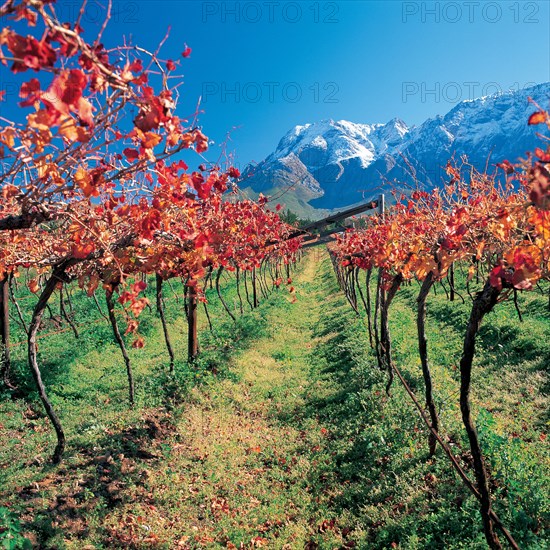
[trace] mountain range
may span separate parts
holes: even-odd
[[[386,123],[368,124],[329,120],[294,126],[280,141],[275,151],[257,165],[249,165],[244,169],[240,187],[252,195],[262,194],[270,196],[303,217],[317,218],[330,211],[368,200],[391,189],[418,184],[425,188],[441,185],[445,178],[445,166],[451,158],[458,160],[464,156],[477,169],[482,170],[506,159],[513,162],[541,143],[534,128],[527,125],[528,116],[538,109],[529,101],[530,97],[543,108],[547,110],[550,100],[550,82],[515,91],[510,91],[459,103],[445,115],[429,119],[419,126],[410,127],[397,117]]]

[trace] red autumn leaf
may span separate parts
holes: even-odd
[[[147,287],[147,283],[143,281],[138,281],[132,285],[132,291],[136,294],[137,294],[143,291]]]
[[[208,148],[208,139],[201,131],[197,130],[194,132],[193,139],[195,144],[195,148],[198,153],[200,153],[205,152]]]
[[[147,239],[152,239],[154,235],[154,231],[158,229],[160,225],[161,216],[159,211],[155,209],[152,209],[143,220],[141,220],[140,226],[142,231],[143,237]]]
[[[30,26],[36,26],[37,18],[37,13],[30,10],[22,5],[17,7],[16,15],[14,20],[19,21],[23,19],[27,20]]]
[[[158,100],[158,98],[154,98],[150,103],[144,105],[134,120],[135,126],[144,132],[149,132],[147,131],[158,129],[161,123],[165,121],[167,118],[164,113],[164,109]]]
[[[25,100],[18,104],[22,107],[30,106],[40,99],[40,83],[38,79],[34,78],[29,81],[22,84],[21,86],[19,96]]]
[[[136,77],[132,79],[132,81],[135,85],[140,86],[146,85],[148,82],[148,73],[146,72],[142,72]]]
[[[238,169],[234,167],[230,167],[228,171],[229,178],[230,177],[236,179],[240,178],[241,174],[239,170]]]
[[[93,118],[92,116],[93,108],[90,102],[82,96],[83,91],[87,83],[87,76],[80,70],[75,69],[68,71],[62,71],[53,81],[47,91],[42,94],[41,98],[47,107],[49,112],[55,112],[68,116],[71,111],[77,114],[80,120],[88,126],[93,126]]]
[[[197,153],[202,153],[207,151],[208,149],[208,142],[206,141],[198,141],[197,140],[195,150],[196,148]]]
[[[521,290],[529,290],[533,288],[533,281],[537,282],[536,281],[540,276],[540,271],[536,269],[533,272],[528,266],[516,269],[512,277],[512,283],[515,288]]]
[[[72,69],[69,73],[66,80],[61,98],[63,102],[69,105],[77,106],[79,101],[82,97],[83,90],[87,84],[87,76],[80,70],[76,69]]]
[[[143,71],[143,67],[141,59],[137,59],[131,63],[128,68],[132,72],[137,73]]]
[[[72,250],[72,254],[74,258],[79,259],[86,259],[94,252],[95,248],[93,243],[84,244],[80,243],[78,244],[73,244]]]
[[[129,148],[127,148],[123,150],[123,154],[125,155],[127,159],[131,161],[136,160],[139,158],[139,152],[135,149]]]
[[[536,164],[530,173],[531,187],[529,194],[530,199],[540,208],[545,210],[550,208],[550,172],[541,164]]]
[[[535,154],[541,161],[546,163],[550,162],[550,152],[546,152],[542,149],[540,147],[536,147],[535,150]]]
[[[121,304],[125,304],[126,302],[131,301],[134,297],[135,296],[131,293],[127,291],[124,291],[120,296],[117,301]]]
[[[503,283],[506,283],[506,286],[509,287],[512,281],[513,274],[513,270],[506,268],[502,265],[497,265],[491,272],[489,277],[489,281],[492,286],[499,289],[503,289]]]
[[[502,161],[504,162],[498,163],[497,162],[497,167],[503,169],[506,174],[510,174],[514,172],[515,170],[514,166],[507,160]]]
[[[30,68],[38,71],[43,68],[52,67],[57,59],[57,55],[54,49],[45,41],[39,41],[35,38],[31,36],[24,37],[10,31],[6,39],[7,47],[16,59],[11,68],[12,72],[16,73],[23,72]]]
[[[144,347],[145,345],[144,339],[142,337],[138,337],[132,344],[132,347],[136,349],[140,349]]]

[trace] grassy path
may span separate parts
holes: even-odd
[[[232,369],[236,378],[214,383],[215,387],[194,390],[178,424],[179,442],[171,445],[169,458],[160,464],[145,490],[153,493],[155,504],[154,514],[144,504],[130,503],[111,520],[116,538],[116,525],[122,526],[120,534],[123,542],[129,518],[148,517],[150,528],[158,539],[185,547],[234,547],[304,548],[309,543],[313,549],[315,539],[322,539],[332,547],[342,547],[346,539],[321,503],[322,493],[315,481],[317,464],[329,458],[326,452],[328,432],[318,419],[304,414],[306,402],[322,397],[326,390],[324,383],[315,373],[315,350],[321,338],[314,335],[314,327],[319,324],[321,304],[342,298],[327,296],[319,282],[319,265],[313,254],[307,257],[294,283],[299,301],[293,304],[286,298],[277,300],[267,310],[267,333],[235,357]]]

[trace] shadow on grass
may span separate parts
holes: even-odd
[[[477,336],[476,347],[483,352],[477,354],[489,357],[480,364],[485,367],[497,369],[505,367],[514,367],[526,362],[535,361],[536,365],[531,368],[547,372],[550,361],[550,345],[546,342],[537,341],[527,333],[519,319],[513,324],[504,325],[497,323],[493,324],[491,320],[492,313],[485,318]],[[437,324],[441,324],[449,327],[461,337],[465,334],[471,306],[468,302],[464,305],[453,302],[432,300],[432,302],[428,302],[428,316]],[[540,318],[546,306],[539,301],[529,300],[528,304],[522,304],[524,312],[528,305],[528,314],[532,314],[532,308],[538,307],[537,314]],[[491,353],[494,349],[503,359],[496,362],[491,358]],[[497,315],[502,305],[497,305],[495,310]],[[416,306],[409,299],[409,305]],[[515,316],[515,311],[510,313]]]
[[[22,488],[17,495],[27,509],[34,510],[22,517],[24,528],[37,534],[33,546],[41,548],[56,548],[59,540],[84,538],[90,534],[90,521],[101,524],[103,520],[114,508],[133,501],[138,496],[146,500],[146,483],[156,463],[163,459],[167,440],[173,441],[176,429],[168,414],[157,411],[145,415],[139,425],[113,432],[78,448],[78,461],[65,462],[58,468],[48,465],[43,468],[44,478],[39,482]],[[130,538],[125,538],[104,528],[102,534],[103,541],[110,547],[139,548]],[[43,496],[51,487],[55,487],[56,494],[50,499],[47,508],[43,508]]]
[[[68,453],[73,454],[73,458],[67,457],[58,468],[49,464],[42,466],[38,481],[20,489],[15,495],[23,512],[21,518],[24,529],[34,534],[33,546],[39,548],[57,548],[64,539],[80,540],[93,532],[96,537],[98,527],[113,510],[134,501],[147,504],[154,501],[145,488],[154,466],[170,454],[170,444],[179,440],[174,420],[182,411],[181,405],[189,389],[207,379],[233,376],[227,365],[231,356],[236,350],[248,347],[267,330],[268,321],[266,311],[262,310],[247,314],[235,322],[225,319],[219,322],[213,333],[205,332],[201,335],[202,353],[192,367],[185,362],[174,375],[159,369],[143,379],[143,390],[157,394],[149,397],[156,408],[147,408],[140,421],[122,429],[107,427],[101,434],[85,441],[80,436],[78,444],[74,433],[68,433]],[[71,364],[80,356],[82,349],[73,345],[60,360],[42,363],[45,382],[51,392],[62,391]],[[106,547],[143,548],[140,536],[133,540],[131,525],[119,530],[98,529],[102,544]],[[35,393],[34,382],[27,369],[22,372],[20,380],[19,397],[32,400]],[[22,467],[40,467],[36,459],[25,463]],[[18,368],[26,368],[22,361]]]
[[[544,355],[550,360],[550,349],[544,349],[545,346],[541,346],[542,343],[524,337],[518,326],[496,326],[487,321],[480,329],[478,336],[478,343],[486,350],[491,350],[497,347],[502,350],[503,358],[503,362],[507,365],[513,366],[518,365],[526,361],[532,361]],[[491,362],[484,362],[489,366]]]
[[[319,456],[306,446],[302,453],[310,454],[312,467],[308,474],[307,485],[316,496],[309,512],[313,518],[320,515],[347,519],[351,525],[339,525],[344,533],[360,525],[363,533],[357,547],[390,548],[395,543],[407,548],[412,534],[434,548],[446,548],[450,540],[474,540],[480,531],[475,505],[471,512],[472,498],[464,487],[454,479],[452,471],[443,458],[429,459],[426,434],[422,432],[412,404],[397,392],[398,381],[394,381],[393,396],[389,399],[384,392],[387,374],[378,370],[373,353],[369,351],[368,337],[362,322],[356,320],[342,299],[339,304],[327,303],[313,335],[320,339],[310,356],[312,384],[305,407],[281,415],[280,420],[296,425],[304,430],[315,421],[327,431]],[[405,376],[413,387],[423,388],[420,373],[418,377]],[[335,294],[330,280],[327,276],[326,295]],[[320,380],[324,389],[321,393],[314,390]],[[407,451],[413,445],[416,452]]]
[[[386,373],[379,371],[372,356],[367,359],[368,366],[359,367],[352,351],[353,344],[347,341],[350,325],[350,319],[344,307],[335,310],[333,314],[322,318],[315,332],[316,337],[334,333],[333,337],[325,338],[314,354],[322,360],[325,366],[320,370],[321,375],[329,385],[331,390],[328,395],[310,399],[305,408],[304,414],[317,419],[325,426],[329,427],[331,438],[336,444],[331,452],[333,456],[335,473],[339,479],[347,484],[346,489],[334,503],[340,511],[353,509],[357,513],[365,501],[365,497],[371,490],[368,484],[356,484],[352,482],[365,481],[364,475],[367,470],[376,478],[384,469],[388,461],[388,457],[384,452],[379,453],[368,437],[356,437],[349,439],[349,433],[359,435],[364,426],[377,423],[383,420],[386,397],[382,390],[386,380]],[[359,397],[364,393],[368,393],[375,400],[366,400]],[[337,443],[346,440],[350,443],[342,446]],[[381,494],[380,498],[382,502],[388,495]],[[411,465],[417,463],[419,459],[413,459]],[[365,337],[365,349],[369,345]]]
[[[328,429],[325,452],[326,461],[319,460],[311,471],[308,482],[322,494],[326,493],[330,509],[338,517],[351,514],[367,533],[361,543],[370,548],[389,548],[395,543],[408,547],[448,548],[450,542],[462,541],[468,547],[479,547],[481,530],[476,501],[454,476],[451,468],[439,449],[435,460],[429,460],[425,434],[420,433],[413,406],[396,388],[398,381],[394,382],[394,395],[388,400],[383,391],[386,375],[376,368],[373,354],[367,355],[368,339],[364,327],[360,327],[345,307],[327,308],[328,314],[321,318],[314,335],[324,338],[315,350],[312,360],[319,364],[318,371],[330,390],[321,397],[311,397],[302,413],[304,421],[315,419]],[[492,325],[488,319],[478,335],[479,356],[483,357],[482,366],[494,377],[501,368],[512,368],[529,361],[528,369],[547,372],[550,361],[550,346],[533,338],[520,324]],[[444,296],[437,296],[427,308],[434,326],[441,322],[461,334],[465,331],[470,305],[456,302],[444,302]],[[405,370],[404,376],[420,399],[424,387],[420,371],[416,377]],[[535,541],[533,532],[514,521],[511,525],[520,541]],[[411,307],[416,308],[416,288],[406,288],[405,297]],[[496,364],[492,358],[502,349],[506,351],[502,364]],[[412,539],[423,541],[427,546],[417,546]],[[416,452],[406,452],[413,445],[420,450]],[[469,454],[465,451],[463,458],[468,460]],[[361,341],[364,349],[358,351]]]
[[[29,401],[29,404],[34,403],[39,401],[37,388],[27,361],[20,360],[16,360],[11,363],[10,380],[16,389],[10,390],[4,389],[0,393],[0,402],[12,399]],[[39,364],[43,382],[47,388],[57,388],[67,382],[67,378],[70,370],[70,365],[80,356],[75,347],[64,355],[62,360],[53,360],[43,361],[39,356]]]
[[[65,385],[70,392],[70,373],[71,367],[76,361],[92,351],[102,347],[107,343],[115,343],[110,326],[106,321],[102,324],[91,324],[92,330],[79,330],[79,338],[75,338],[72,332],[67,331],[61,334],[55,334],[48,336],[53,330],[66,329],[70,328],[66,323],[53,325],[48,318],[43,324],[39,333],[38,348],[38,362],[42,379],[48,391],[54,393]],[[23,340],[24,359],[12,359],[12,365],[10,379],[16,389],[7,391],[3,386],[0,392],[0,402],[12,399],[20,399],[34,402],[38,402],[38,392],[26,357],[27,343]],[[151,332],[151,324],[148,319],[140,328],[142,334],[147,335]],[[78,393],[70,397],[78,398]]]

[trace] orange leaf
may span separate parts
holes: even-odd
[[[83,192],[86,197],[95,196],[99,195],[97,188],[93,184],[92,179],[88,171],[83,167],[79,167],[77,171],[74,176],[74,179],[77,185]]]
[[[9,126],[0,132],[0,142],[5,144],[7,147],[12,148],[15,143],[15,138],[16,132],[15,127]]]
[[[127,328],[125,332],[126,335],[134,332],[138,329],[139,325],[139,323],[135,320],[129,320],[127,324]]]
[[[542,149],[540,147],[536,147],[535,150],[535,154],[541,161],[545,163],[549,163],[550,161],[550,152],[546,152]]]
[[[529,117],[528,122],[529,125],[535,125],[539,124],[544,123],[548,120],[549,117],[547,112],[545,111],[539,111],[534,113]]]
[[[134,316],[137,317],[139,316],[145,307],[149,304],[149,300],[146,298],[142,298],[135,300],[131,303],[130,308],[131,309]]]
[[[145,148],[153,148],[157,145],[162,141],[162,137],[160,135],[153,132],[146,132],[143,139],[142,138],[141,145]]]
[[[39,289],[39,285],[37,280],[35,279],[33,279],[28,282],[28,286],[29,290],[33,293],[37,293]]]
[[[6,200],[13,197],[18,195],[21,192],[19,188],[15,186],[10,184],[6,184],[2,189],[2,193],[4,200]]]

